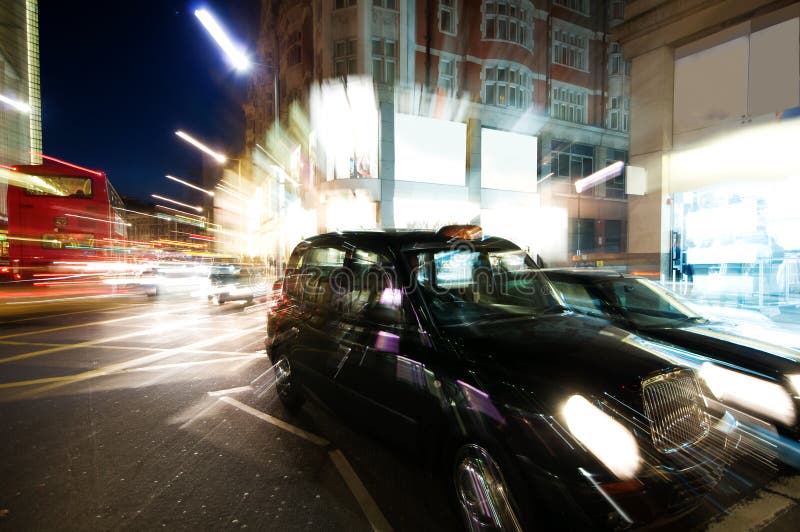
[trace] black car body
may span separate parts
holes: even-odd
[[[719,479],[724,458],[719,433],[705,408],[703,387],[692,371],[675,365],[669,357],[641,347],[634,336],[600,320],[570,313],[530,258],[514,244],[496,237],[462,240],[441,232],[356,232],[319,235],[297,245],[285,273],[282,297],[268,313],[267,350],[276,368],[278,394],[288,407],[297,407],[307,395],[393,443],[418,450],[432,468],[445,473],[469,529],[519,529],[554,513],[562,526],[626,526],[684,512]]]
[[[750,414],[774,424],[780,434],[794,441],[800,438],[800,424],[797,416],[800,411],[800,391],[796,388],[800,379],[800,352],[794,349],[772,344],[761,339],[737,335],[728,324],[714,322],[703,317],[673,293],[642,277],[609,270],[577,269],[550,269],[545,272],[573,310],[589,315],[601,315],[611,320],[613,324],[642,336],[678,346],[700,356],[691,358],[706,369],[703,373],[712,380],[719,380],[723,387],[740,389],[714,394],[732,408],[744,410],[737,415]],[[737,397],[750,385],[763,387],[755,390],[763,398],[770,394],[774,395],[775,407],[758,403],[758,397]],[[718,387],[712,381],[710,385],[712,392]],[[726,379],[731,381],[730,385],[723,384]]]

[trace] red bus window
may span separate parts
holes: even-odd
[[[30,176],[30,180],[25,191],[26,195],[39,196],[50,196],[76,198],[92,198],[92,179],[85,177],[59,176]]]

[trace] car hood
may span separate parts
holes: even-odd
[[[571,314],[452,327],[448,331],[458,338],[463,355],[470,365],[477,381],[488,391],[494,387],[524,388],[528,395],[535,395],[539,407],[550,408],[575,393],[591,396],[611,395],[638,410],[641,404],[641,381],[648,376],[669,371],[680,365],[680,360],[670,348],[663,349],[657,342],[648,342],[628,332],[609,325],[607,321]]]
[[[659,340],[667,342],[696,353],[774,378],[778,378],[784,374],[800,373],[800,352],[794,349],[786,348],[760,340],[735,334],[726,327],[721,327],[710,324],[679,328],[647,329],[646,334]]]

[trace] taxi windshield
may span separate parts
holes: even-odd
[[[406,254],[411,266],[413,286],[421,292],[428,303],[437,322],[443,325],[458,325],[490,320],[500,320],[522,317],[531,317],[548,312],[563,310],[564,304],[557,292],[552,289],[549,282],[526,253],[518,249],[448,249],[435,249],[415,250]]]

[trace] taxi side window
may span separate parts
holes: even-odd
[[[404,322],[402,293],[392,261],[385,254],[365,249],[354,249],[345,269],[349,272],[348,286],[341,293],[339,309],[342,314],[358,320],[380,325],[399,326]]]
[[[330,310],[334,302],[334,280],[343,267],[345,258],[345,250],[336,247],[328,246],[308,249],[302,259],[302,263],[298,269],[299,273],[298,279],[299,289],[301,293],[300,302],[313,308],[323,310]]]

